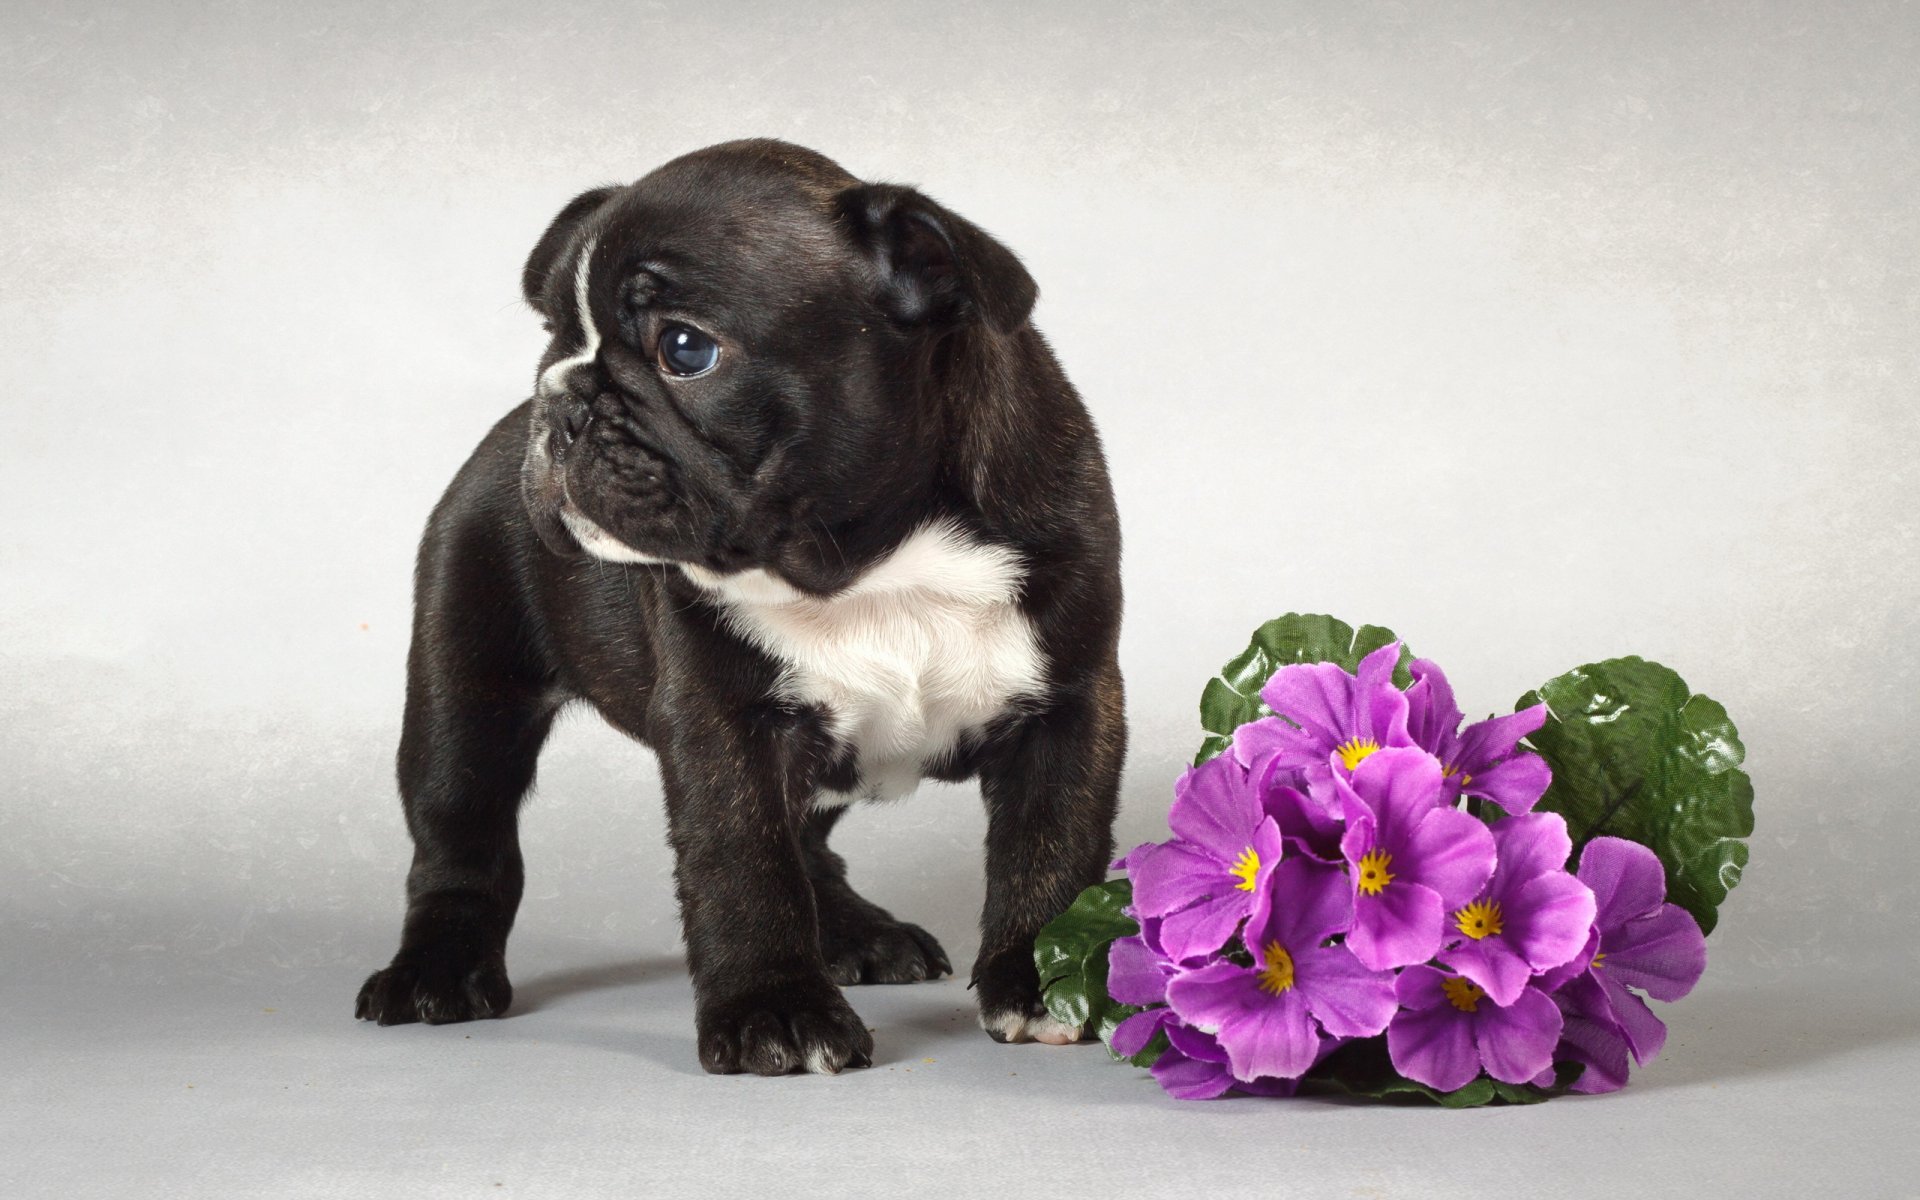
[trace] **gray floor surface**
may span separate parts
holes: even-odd
[[[508,1019],[459,1026],[378,1028],[347,1017],[356,976],[343,969],[184,985],[7,988],[0,1195],[21,1196],[902,1196],[1783,1196],[1825,1192],[1836,1183],[1857,1200],[1915,1195],[1914,1109],[1907,1095],[1920,1064],[1916,1013],[1905,980],[1718,971],[1668,1015],[1673,1033],[1667,1052],[1621,1093],[1523,1108],[1456,1112],[1319,1099],[1177,1102],[1099,1047],[996,1046],[974,1026],[968,992],[959,981],[857,989],[853,1000],[876,1032],[876,1066],[838,1077],[707,1077],[693,1060],[691,992],[678,954],[548,939],[516,947],[519,1000]]]

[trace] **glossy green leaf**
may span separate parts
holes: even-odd
[[[1050,1014],[1062,1023],[1095,1029],[1108,1042],[1113,1026],[1129,1012],[1107,996],[1108,947],[1115,939],[1138,933],[1138,924],[1122,910],[1131,900],[1131,883],[1125,879],[1115,879],[1085,889],[1066,911],[1045,926],[1036,940],[1034,955],[1044,1002]],[[1124,1010],[1108,1020],[1114,1010]]]
[[[1240,725],[1272,714],[1259,697],[1260,688],[1283,666],[1300,663],[1333,662],[1352,673],[1367,654],[1397,639],[1390,629],[1365,624],[1357,630],[1327,615],[1291,613],[1268,621],[1256,631],[1247,649],[1228,662],[1204,688],[1200,704],[1202,728],[1208,732],[1195,759],[1196,765],[1216,756],[1229,745],[1233,733]],[[1413,655],[1403,646],[1394,679],[1397,686],[1406,687],[1412,682],[1408,667]]]
[[[1657,854],[1666,868],[1668,899],[1693,915],[1704,932],[1712,932],[1720,905],[1742,876],[1754,827],[1752,781],[1740,768],[1745,750],[1723,706],[1703,695],[1692,694],[1678,674],[1655,662],[1629,656],[1588,665],[1562,675],[1520,699],[1518,709],[1545,701],[1551,716],[1528,740],[1552,768],[1553,781],[1537,808],[1565,816],[1576,853],[1594,836],[1616,836],[1643,843]]]

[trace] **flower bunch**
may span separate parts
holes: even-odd
[[[1574,1091],[1608,1091],[1625,1083],[1629,1059],[1645,1064],[1662,1048],[1665,1028],[1633,988],[1668,1002],[1686,994],[1705,969],[1704,938],[1692,915],[1667,901],[1663,864],[1647,846],[1613,836],[1590,839],[1575,866],[1567,823],[1559,813],[1533,811],[1552,780],[1546,761],[1520,744],[1547,719],[1544,703],[1467,726],[1442,670],[1424,659],[1412,662],[1405,691],[1393,682],[1402,652],[1396,641],[1365,655],[1352,673],[1330,661],[1282,666],[1259,692],[1271,714],[1238,726],[1226,751],[1189,770],[1176,785],[1169,841],[1141,845],[1114,864],[1130,876],[1137,933],[1112,942],[1105,986],[1112,1000],[1139,1008],[1110,1033],[1113,1051],[1129,1057],[1158,1049],[1150,1069],[1169,1094],[1208,1099],[1230,1090],[1285,1095],[1344,1043],[1382,1037],[1394,1072],[1440,1093],[1462,1089],[1483,1075],[1507,1085],[1552,1084],[1558,1065],[1579,1065]]]

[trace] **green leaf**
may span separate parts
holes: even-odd
[[[1545,701],[1551,713],[1545,725],[1527,740],[1550,765],[1554,780],[1537,808],[1565,816],[1576,854],[1595,836],[1615,836],[1642,843],[1657,853],[1666,870],[1668,899],[1693,915],[1704,934],[1714,929],[1718,907],[1741,878],[1754,825],[1752,780],[1739,767],[1745,755],[1736,728],[1719,702],[1691,692],[1677,673],[1657,663],[1630,656],[1580,667],[1521,697],[1517,709]]]
[[[1124,1009],[1107,996],[1108,947],[1115,939],[1138,933],[1138,924],[1122,910],[1131,900],[1131,883],[1125,879],[1115,879],[1085,889],[1066,911],[1043,928],[1036,940],[1034,956],[1044,1002],[1050,1014],[1062,1023],[1100,1030],[1103,1042],[1110,1039],[1111,1029],[1125,1013],[1108,1022],[1109,1010]]]
[[[1291,613],[1268,621],[1256,631],[1247,649],[1227,663],[1204,687],[1200,704],[1202,728],[1208,731],[1195,761],[1196,766],[1224,751],[1238,726],[1272,714],[1259,697],[1259,689],[1283,666],[1301,663],[1332,662],[1352,673],[1367,654],[1398,639],[1389,629],[1365,624],[1357,630],[1327,615]],[[1410,685],[1411,652],[1403,645],[1393,682],[1402,689]]]

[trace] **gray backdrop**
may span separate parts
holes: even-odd
[[[62,4],[9,3],[0,44],[0,379],[0,1190],[10,1195],[483,1195],[985,1192],[1376,1195],[1754,1193],[1912,1194],[1916,1020],[1914,654],[1920,9],[1910,3],[1557,5]],[[1747,742],[1760,815],[1747,882],[1724,910],[1706,983],[1670,1010],[1670,1049],[1618,1097],[1465,1114],[1316,1102],[1177,1105],[1097,1048],[995,1047],[974,1028],[962,982],[855,992],[879,1043],[876,1070],[836,1079],[714,1079],[697,1072],[653,761],[583,715],[559,731],[524,819],[529,891],[510,959],[522,998],[514,1018],[481,1026],[379,1030],[350,1020],[354,988],[394,948],[407,846],[392,783],[414,542],[430,503],[486,427],[527,392],[543,336],[515,288],[525,251],[566,198],[710,142],[755,134],[812,144],[863,176],[916,183],[1014,245],[1043,285],[1037,317],[1102,424],[1124,517],[1132,730],[1121,844],[1159,835],[1173,778],[1195,745],[1198,687],[1263,618],[1294,609],[1389,624],[1449,670],[1470,713],[1506,709],[1525,688],[1578,663],[1632,651],[1667,662],[1730,708]],[[983,823],[973,788],[930,786],[904,804],[854,814],[841,836],[858,884],[971,959]]]

